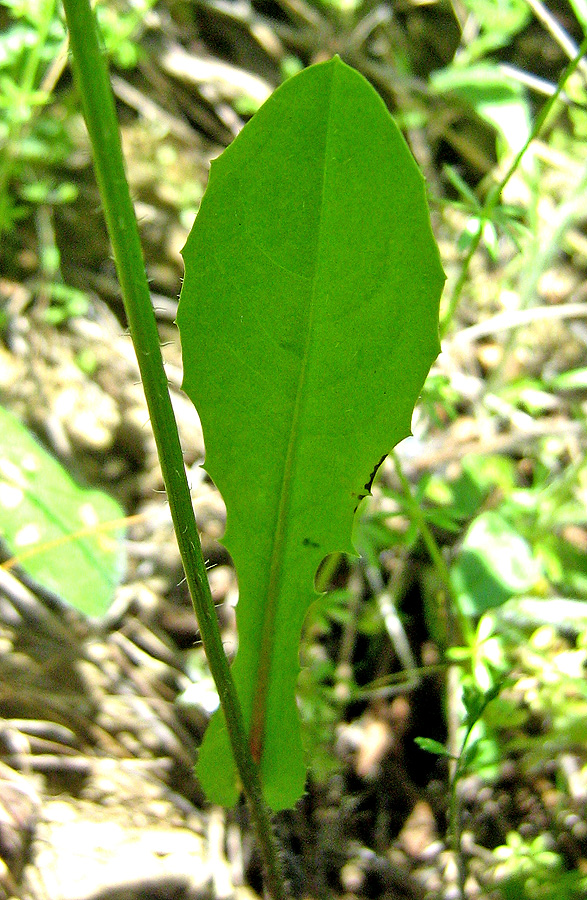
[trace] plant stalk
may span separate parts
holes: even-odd
[[[99,44],[98,31],[89,0],[63,0],[69,32],[74,71],[81,97],[87,126],[92,145],[97,180],[122,292],[125,309],[141,375],[168,500],[187,581],[210,669],[217,687],[237,768],[248,803],[265,870],[267,891],[273,900],[286,900],[287,893],[279,862],[268,809],[263,798],[259,772],[251,754],[240,705],[223,647],[221,635],[211,594],[190,494],[176,422],[172,407],[160,349],[159,338],[146,275],[137,222],[126,178],[116,111],[109,79],[105,53]]]

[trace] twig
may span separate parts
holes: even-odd
[[[533,73],[528,72],[506,63],[501,63],[497,66],[505,76],[518,82],[536,93],[549,97],[555,95],[557,85]],[[559,98],[565,105],[582,110],[586,109],[585,104],[572,99],[565,92],[561,92]]]
[[[568,303],[555,306],[539,306],[526,309],[509,311],[495,315],[488,319],[462,330],[453,336],[448,343],[455,345],[471,343],[481,338],[503,331],[513,329],[539,321],[587,317],[587,303]]]
[[[181,140],[189,146],[193,146],[197,133],[184,120],[171,114],[154,101],[118,75],[111,75],[111,82],[115,95],[128,106],[141,114],[146,120],[163,125],[169,133]]]
[[[161,46],[158,61],[165,72],[189,84],[213,93],[220,99],[234,100],[246,97],[251,98],[260,106],[271,94],[272,88],[266,81],[239,68],[215,59],[206,59],[187,52],[181,45],[169,41]]]
[[[378,607],[391,643],[399,661],[404,669],[405,680],[400,686],[400,690],[411,690],[419,684],[420,679],[417,673],[417,665],[405,630],[398,614],[392,591],[386,589],[379,568],[367,565],[365,571],[366,577],[373,593],[377,599]]]

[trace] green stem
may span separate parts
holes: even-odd
[[[456,612],[462,639],[470,647],[473,640],[473,634],[471,626],[454,595],[449,569],[419,504],[413,497],[410,484],[402,468],[397,452],[393,451],[390,455],[394,462],[396,473],[400,482],[406,507],[412,520],[417,525],[439,578],[443,583],[446,596],[450,602],[449,613]],[[453,849],[457,868],[457,886],[459,893],[459,900],[465,900],[464,887],[466,877],[466,868],[461,849],[461,822],[457,790],[458,781],[461,776],[463,753],[471,729],[469,728],[457,760],[451,765],[448,818],[449,822],[449,842]],[[451,698],[454,704],[454,697],[458,668],[452,664],[447,671],[447,693],[449,709],[448,724],[448,746],[451,754],[457,739],[457,723],[450,714]],[[454,635],[449,634],[450,644],[455,645]]]
[[[274,900],[285,900],[287,895],[280,867],[268,809],[264,801],[259,773],[251,755],[241,709],[225,654],[208,580],[190,494],[176,422],[171,403],[159,343],[159,338],[146,275],[137,223],[126,179],[116,112],[108,75],[106,58],[98,43],[98,34],[89,0],[64,0],[75,74],[81,95],[86,122],[92,145],[97,179],[121,287],[127,318],[137,357],[175,530],[188,585],[211,672],[217,687],[237,768],[249,806],[264,865],[268,892]]]
[[[465,900],[466,866],[462,851],[462,825],[460,805],[458,793],[458,784],[465,768],[461,765],[469,734],[467,733],[458,758],[455,762],[449,782],[448,823],[448,843],[452,850],[457,868],[457,887],[459,894],[459,900]]]
[[[470,646],[472,639],[472,630],[467,618],[463,613],[454,596],[449,568],[436,541],[419,504],[413,497],[411,486],[404,472],[399,457],[394,449],[389,456],[393,461],[402,490],[405,504],[411,519],[417,526],[438,576],[443,584],[446,595],[450,599],[451,610],[457,613],[462,639]]]
[[[458,887],[460,900],[465,900],[466,861],[462,852],[462,822],[458,788],[459,781],[465,774],[468,764],[467,752],[470,738],[476,725],[481,719],[489,703],[498,696],[500,688],[496,688],[486,693],[474,716],[467,714],[465,731],[458,755],[452,759],[454,766],[450,777],[448,810],[449,842],[455,857],[458,873]]]

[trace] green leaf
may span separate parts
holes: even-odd
[[[463,692],[463,705],[466,713],[464,723],[466,728],[471,729],[482,716],[487,706],[498,696],[500,692],[505,686],[505,681],[494,685],[486,691],[481,690],[476,684],[465,684]]]
[[[522,0],[465,0],[465,5],[475,16],[481,28],[496,36],[495,40],[504,43],[512,36],[521,30],[527,23],[531,16],[530,7]]]
[[[553,378],[551,383],[554,388],[566,391],[584,390],[587,386],[587,368],[580,368],[563,372]]]
[[[385,454],[409,432],[413,406],[438,348],[438,304],[444,278],[429,221],[422,178],[398,130],[378,95],[360,75],[336,58],[303,71],[278,89],[211,168],[209,184],[184,252],[186,272],[178,316],[184,358],[184,388],[199,411],[206,441],[206,467],[228,506],[225,545],[234,559],[239,581],[237,617],[239,647],[233,670],[254,757],[259,762],[266,800],[274,810],[293,805],[304,789],[305,767],[295,695],[301,626],[314,594],[314,577],[320,561],[332,551],[353,552],[351,535],[354,513]],[[237,786],[223,718],[219,713],[211,722],[200,752],[198,773],[209,799],[230,805],[237,799]]]
[[[498,512],[490,510],[480,514],[473,522],[465,536],[459,555],[451,570],[452,583],[465,614],[478,616],[490,609],[498,607],[514,595],[528,591],[535,585],[541,574],[541,568],[528,542]]]
[[[417,737],[413,740],[421,749],[438,756],[451,757],[450,753],[444,745],[434,739],[423,737]]]
[[[531,120],[529,104],[523,87],[501,71],[497,65],[489,63],[479,63],[465,68],[454,65],[433,73],[431,80],[433,90],[440,94],[451,94],[471,106],[481,118],[494,127],[505,145],[511,153],[516,153],[525,145],[531,130]]]
[[[50,456],[14,416],[0,406],[0,536],[23,569],[37,582],[83,613],[94,616],[102,615],[110,603],[123,566],[122,528],[102,528],[104,524],[121,520],[124,512],[113,499],[101,492],[80,488],[56,460]]]

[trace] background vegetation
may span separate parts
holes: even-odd
[[[306,623],[300,696],[312,769],[307,795],[297,812],[280,820],[293,890],[304,896],[399,896],[403,878],[412,896],[581,897],[587,892],[587,523],[585,294],[587,181],[587,63],[577,57],[586,29],[587,11],[580,0],[543,6],[540,0],[473,0],[445,2],[153,2],[97,4],[119,106],[123,140],[172,387],[179,385],[177,341],[173,321],[182,272],[179,254],[203,192],[208,164],[283,78],[337,52],[371,81],[394,113],[427,180],[433,223],[448,276],[441,317],[443,350],[424,388],[410,438],[387,460],[355,525],[362,560],[328,558],[317,578],[327,590]],[[35,613],[18,604],[13,583],[3,583],[2,638],[7,647],[0,712],[13,731],[28,734],[34,721],[67,724],[87,757],[116,753],[102,738],[84,736],[71,704],[50,715],[61,689],[50,661],[65,641],[74,662],[99,646],[112,662],[113,645],[150,674],[143,694],[154,711],[164,696],[178,743],[171,782],[196,806],[200,802],[189,764],[214,701],[180,579],[157,469],[128,344],[77,98],[70,79],[63,14],[55,0],[5,0],[0,6],[0,402],[34,433],[71,476],[60,484],[11,417],[1,428],[0,518],[8,573],[30,587]],[[178,391],[174,392],[226,641],[231,641],[235,586],[226,552],[215,542],[222,531],[222,504],[196,464],[203,454],[197,423]],[[79,485],[110,495],[92,515],[78,497]],[[79,564],[57,560],[72,531],[83,548]],[[119,753],[166,755],[139,735]],[[101,573],[100,590],[74,591],[89,578],[87,566]],[[32,501],[16,522],[15,489]],[[251,856],[242,878],[258,888],[255,859]],[[79,522],[64,507],[64,496],[87,511]],[[18,653],[26,657],[28,691],[23,691]],[[21,768],[8,740],[2,750],[6,762]],[[46,745],[25,753],[34,771]],[[67,756],[61,745],[50,748],[56,760]]]

